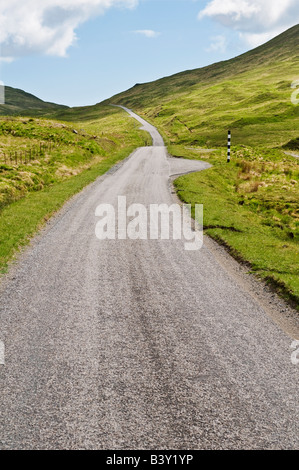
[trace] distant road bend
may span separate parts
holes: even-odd
[[[102,202],[116,204],[118,196],[126,196],[129,204],[173,203],[175,196],[171,194],[169,179],[171,175],[208,168],[206,163],[169,158],[158,130],[128,110],[153,137],[153,146],[137,149],[130,158],[73,198],[34,241],[2,284],[0,296],[0,339],[5,345],[5,365],[0,365],[1,390],[0,445],[2,449],[264,449],[294,449],[299,447],[299,417],[298,384],[299,366],[291,362],[293,334],[285,332],[269,314],[266,307],[229,266],[232,262],[207,239],[201,251],[185,251],[183,241],[134,240],[99,241],[95,236],[95,209]],[[279,301],[270,307],[280,313]]]

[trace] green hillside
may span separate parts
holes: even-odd
[[[63,110],[67,110],[69,108],[67,106],[59,105],[52,103],[45,102],[37,97],[22,90],[13,88],[5,85],[5,104],[0,106],[0,115],[15,116],[43,116],[52,115]]]
[[[150,119],[159,127],[169,143],[186,143],[196,146],[224,146],[227,128],[233,130],[234,144],[266,145],[271,147],[288,143],[293,138],[297,138],[299,134],[298,128],[299,108],[291,103],[291,84],[295,79],[299,79],[299,26],[296,26],[267,43],[251,51],[233,59],[202,68],[181,73],[150,83],[138,85],[125,92],[111,98],[109,102],[126,105]]]
[[[23,116],[28,117],[45,117],[55,119],[61,121],[69,121],[73,122],[90,121],[94,119],[100,119],[109,115],[110,111],[105,104],[99,103],[92,106],[72,107],[46,102],[33,95],[22,90],[13,88],[5,85],[5,104],[0,105],[0,116],[6,116],[19,117]]]

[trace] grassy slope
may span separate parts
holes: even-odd
[[[136,86],[129,90],[110,99],[109,102],[126,105],[148,117],[160,128],[169,143],[214,146],[222,146],[226,141],[227,128],[231,128],[235,144],[279,146],[298,136],[299,107],[291,104],[291,83],[299,77],[298,49],[299,45],[299,25],[257,49],[231,60],[219,63],[200,69],[181,73],[150,83]]]
[[[15,118],[7,117],[0,119],[0,273],[5,272],[8,263],[21,246],[25,245],[38,228],[73,195],[106,171],[119,161],[128,156],[135,148],[149,143],[148,134],[139,130],[139,125],[119,109],[106,106],[100,107],[96,120],[89,120],[90,115],[81,114],[85,122],[72,123],[40,118]],[[47,145],[41,154],[36,153],[31,161],[24,162],[4,161],[4,154],[19,152],[21,149],[38,148],[41,141]]]
[[[69,108],[67,106],[59,105],[52,103],[45,102],[41,100],[33,95],[26,92],[22,90],[13,88],[11,87],[5,86],[5,105],[0,105],[0,115],[15,116],[23,115],[30,116],[39,116],[52,115],[63,110],[67,110]]]
[[[298,232],[298,202],[299,198],[298,187],[298,169],[296,181],[292,172],[293,162],[289,156],[281,163],[279,154],[263,161],[235,158],[233,163],[229,165],[225,162],[225,154],[220,152],[208,157],[214,167],[204,172],[184,176],[176,180],[175,184],[180,198],[185,202],[194,204],[199,203],[204,204],[204,223],[206,232],[215,239],[225,244],[237,259],[249,261],[254,272],[273,283],[279,288],[280,292],[298,302],[299,297],[298,274],[299,259]],[[283,179],[285,188],[283,197],[280,184],[273,183],[273,181]],[[272,172],[266,169],[265,165],[272,165]],[[219,161],[222,154],[222,162]]]
[[[299,297],[299,183],[299,161],[284,154],[285,149],[299,150],[299,107],[291,104],[291,83],[299,77],[299,26],[296,26],[268,43],[237,58],[200,69],[181,73],[152,83],[140,85],[112,98],[110,102],[125,105],[134,109],[159,128],[173,155],[189,158],[209,159],[214,168],[202,173],[184,176],[176,181],[179,196],[186,202],[205,203],[205,225],[207,232],[213,237],[229,246],[234,255],[251,263],[252,269],[262,277],[271,280],[287,295],[298,301]],[[227,166],[225,149],[228,129],[232,131],[233,144],[232,163]],[[202,146],[217,149],[213,154],[201,152]]]

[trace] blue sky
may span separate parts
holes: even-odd
[[[45,100],[74,106],[92,104],[101,101],[138,83],[148,82],[178,72],[199,67],[236,56],[264,42],[299,22],[298,0],[193,0],[44,0],[12,0],[0,8],[0,27],[1,61],[0,78],[5,84],[26,90]]]

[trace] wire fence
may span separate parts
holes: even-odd
[[[5,165],[18,165],[27,164],[39,158],[44,157],[46,153],[50,153],[57,145],[52,142],[40,142],[39,145],[36,145],[29,148],[24,148],[16,150],[17,149],[10,149],[6,151],[2,150],[2,156]]]

